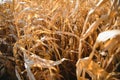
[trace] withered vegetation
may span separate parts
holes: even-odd
[[[120,78],[120,0],[0,0],[0,80],[119,80]]]

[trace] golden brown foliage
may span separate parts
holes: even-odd
[[[1,51],[0,55],[1,59],[0,60],[0,79],[7,80],[65,80],[113,80],[120,79],[120,69],[119,71],[120,63],[120,0],[4,0],[0,2],[0,51]],[[11,78],[6,79],[5,75]],[[6,60],[6,65],[2,65]],[[9,73],[13,70],[12,74]]]

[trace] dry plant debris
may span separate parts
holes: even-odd
[[[0,0],[0,80],[119,80],[120,78],[120,0]]]

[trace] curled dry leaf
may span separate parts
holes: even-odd
[[[92,51],[90,55],[91,60],[94,54],[95,51],[98,46],[100,48],[100,50],[104,50],[99,54],[104,55],[103,53],[106,53],[106,52],[103,52],[103,51],[108,51],[110,54],[115,48],[118,48],[120,46],[120,30],[108,30],[108,31],[101,32],[98,36],[96,40],[96,43],[95,43]],[[105,55],[106,55],[106,54]]]
[[[36,80],[31,70],[31,67],[38,67],[42,69],[42,68],[46,68],[56,70],[55,66],[56,66],[62,63],[64,61],[69,59],[64,58],[58,61],[47,60],[39,57],[39,56],[36,55],[28,51],[22,47],[18,47],[23,51],[24,55],[24,59],[25,63],[24,63],[27,73],[28,76],[30,80]],[[29,54],[28,55],[28,53],[29,53]]]
[[[97,42],[106,42],[108,39],[110,42],[111,39],[116,38],[118,39],[116,40],[120,40],[120,30],[110,30],[102,32],[98,35],[96,43]]]
[[[76,68],[77,80],[81,80],[81,76],[80,78],[81,74],[82,76],[84,75],[85,76],[87,72],[88,75],[89,73],[89,75],[92,79],[93,80],[105,80],[107,75],[108,75],[108,73],[96,63],[93,61],[92,61],[88,58],[82,58],[84,59],[79,59],[76,65],[77,69]],[[85,77],[83,77],[83,78],[84,78]]]
[[[117,49],[120,45],[120,30],[107,30],[109,31],[105,31],[99,34],[97,38],[96,43],[97,44],[100,46],[101,50],[105,50],[101,52],[101,54],[105,52],[106,54],[106,51],[110,53],[114,51],[113,50],[116,48]]]
[[[58,61],[55,61],[43,59],[36,55],[31,52],[28,51],[22,47],[19,48],[23,51],[24,55],[25,64],[26,62],[30,67],[33,66],[39,67],[42,68],[48,68],[56,66],[62,63],[64,61],[69,59],[64,58]],[[28,53],[29,53],[29,54],[28,55]]]

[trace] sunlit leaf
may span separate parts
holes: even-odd
[[[120,30],[107,30],[109,31],[105,31],[99,34],[97,38],[97,42],[104,42],[113,38],[119,38],[120,40]]]

